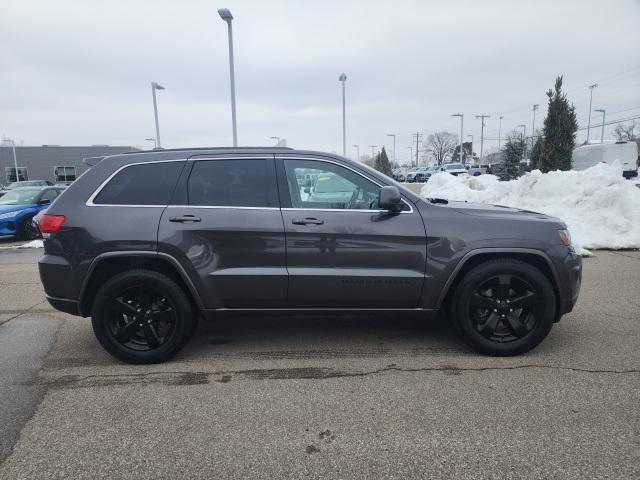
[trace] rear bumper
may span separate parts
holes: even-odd
[[[52,297],[47,295],[46,298],[50,305],[57,310],[73,315],[80,316],[79,305],[78,301],[69,299],[56,297]]]

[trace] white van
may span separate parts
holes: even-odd
[[[638,146],[634,141],[629,142],[609,142],[585,145],[575,148],[572,155],[572,168],[575,170],[583,170],[593,166],[601,162],[612,164],[614,160],[618,160],[621,164],[623,169],[623,175],[626,179],[638,176]]]

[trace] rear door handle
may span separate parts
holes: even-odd
[[[184,222],[200,222],[202,218],[192,215],[182,215],[184,216],[180,216],[170,217],[169,220],[171,222],[186,223]]]
[[[295,225],[320,225],[324,224],[324,221],[316,218],[306,218],[302,219],[293,219],[292,222]]]

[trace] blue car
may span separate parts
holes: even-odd
[[[48,207],[63,191],[63,187],[24,187],[11,190],[0,198],[0,235],[16,235],[24,239],[33,239],[39,236],[39,230],[32,222],[32,218],[42,210]]]

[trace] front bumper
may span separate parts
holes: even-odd
[[[17,232],[17,223],[14,217],[13,219],[0,220],[0,235],[15,235]]]
[[[78,301],[64,298],[53,297],[46,294],[46,299],[53,308],[62,312],[77,316],[80,315],[79,305]]]
[[[582,258],[570,247],[559,245],[548,250],[547,253],[555,265],[559,298],[559,306],[558,319],[563,315],[572,311],[577,301],[581,287],[582,275]]]

